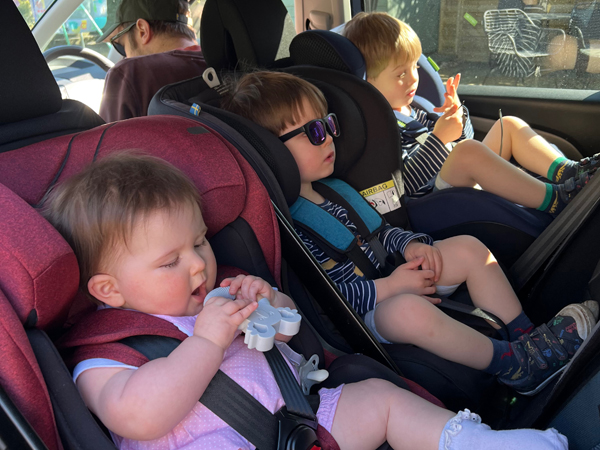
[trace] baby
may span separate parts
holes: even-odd
[[[237,328],[257,308],[257,297],[265,297],[275,306],[294,306],[290,298],[274,290],[261,278],[243,275],[222,282],[236,298],[213,297],[203,305],[204,296],[215,286],[217,264],[212,249],[206,238],[207,229],[201,210],[198,192],[190,180],[175,167],[154,157],[124,153],[102,159],[57,187],[51,195],[44,214],[72,245],[80,263],[82,289],[105,307],[124,308],[155,316],[172,323],[189,336],[168,357],[155,359],[138,368],[107,360],[88,360],[79,364],[74,373],[77,386],[85,402],[111,432],[116,443],[122,449],[176,449],[180,448],[219,449],[249,449],[254,447],[198,401],[219,367],[273,413],[285,404],[263,354],[244,345]],[[474,414],[464,411],[457,414],[438,407],[385,381],[373,379],[320,390],[319,424],[329,431],[342,449],[375,449],[387,440],[394,449],[462,449],[483,448],[503,450],[517,445],[530,449],[567,449],[567,439],[553,430],[492,431]]]

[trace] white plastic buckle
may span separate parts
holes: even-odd
[[[208,87],[216,90],[220,95],[224,94],[227,90],[227,86],[222,85],[216,72],[214,68],[210,67],[203,72],[202,77],[206,83]]]

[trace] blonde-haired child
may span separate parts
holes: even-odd
[[[428,130],[425,134],[415,137],[404,128],[405,122],[398,120],[403,137],[403,151],[405,188],[408,195],[422,195],[434,189],[480,186],[484,189],[513,202],[553,214],[559,213],[585,185],[600,164],[599,154],[577,162],[567,159],[519,118],[510,116],[496,122],[481,143],[473,139],[473,130],[466,108],[462,107],[457,94],[461,74],[447,80],[446,86],[445,103],[433,111],[444,113],[438,118],[433,118],[423,110],[411,105],[415,96],[419,81],[417,61],[421,54],[421,44],[419,38],[409,25],[385,13],[374,12],[358,14],[344,26],[343,34],[362,52],[367,68],[367,81],[379,90],[394,110],[419,122]],[[538,180],[508,162],[514,158],[523,168],[549,179],[549,183]]]

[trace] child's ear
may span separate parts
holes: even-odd
[[[117,286],[116,281],[111,275],[105,274],[99,274],[92,276],[88,283],[88,290],[91,295],[103,303],[116,308],[123,306],[124,300]]]

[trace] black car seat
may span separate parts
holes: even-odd
[[[411,229],[429,234],[439,239],[459,234],[472,234],[486,244],[503,263],[510,266],[552,220],[552,216],[527,208],[523,208],[490,193],[468,188],[456,188],[431,193],[417,199],[411,198],[406,201],[406,213]],[[335,96],[331,94],[332,89],[343,89],[362,107],[365,116],[380,115],[375,125],[369,128],[369,136],[383,136],[391,140],[390,136],[400,133],[388,103],[373,87],[364,81],[364,60],[356,47],[344,37],[328,31],[313,30],[300,33],[292,42],[290,52],[292,60],[301,64],[285,69],[312,82],[322,89],[336,114],[343,115],[344,108],[335,107]],[[398,136],[397,147],[368,144],[362,154],[356,154],[357,149],[343,145],[338,146],[339,168],[337,159],[334,176],[343,179],[360,191],[367,191],[387,182],[395,171],[402,171],[403,166],[399,156],[400,141]],[[353,120],[343,120],[340,116],[340,127],[344,132],[353,126]],[[393,154],[397,161],[395,166],[387,164]],[[396,189],[402,190],[400,179],[396,174]],[[392,219],[388,219],[392,224],[401,225]],[[392,116],[384,121],[381,116]],[[511,246],[504,245],[510,239]],[[354,79],[346,74],[355,74]],[[390,121],[394,122],[394,126],[389,126]]]
[[[382,345],[377,342],[359,317],[305,247],[294,231],[288,205],[292,205],[298,197],[300,186],[298,170],[293,158],[287,149],[275,136],[255,124],[236,115],[207,104],[201,104],[198,112],[191,113],[189,102],[182,102],[177,100],[207,88],[201,77],[165,87],[159,91],[151,103],[148,113],[180,115],[193,118],[217,130],[236,146],[257,172],[275,204],[280,222],[284,260],[286,264],[283,274],[297,274],[301,281],[300,285],[292,279],[289,284],[299,308],[329,345],[344,352],[359,352],[386,362],[392,367],[399,366],[401,372],[410,379],[419,379],[421,384],[451,408],[466,404],[476,409],[486,397],[496,391],[496,384],[493,378],[479,372],[446,361],[415,347],[404,345]],[[496,333],[486,322],[459,314],[461,318],[486,333],[491,334]],[[355,136],[345,136],[353,141],[353,145],[364,145],[365,129],[360,126],[354,126]],[[346,114],[360,116],[359,124],[365,124],[357,105],[351,102],[346,109]],[[304,286],[311,292],[311,298],[293,289],[304,290]]]
[[[3,63],[0,73],[0,84],[2,88],[2,104],[0,108],[0,153],[57,136],[73,133],[101,125],[105,122],[92,110],[80,102],[62,99],[60,90],[27,25],[13,2],[0,2],[0,15],[2,22],[0,29],[0,59]]]

